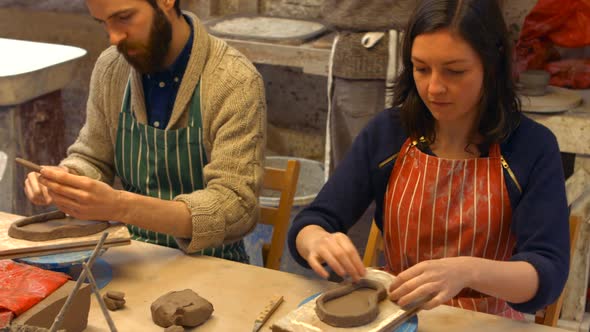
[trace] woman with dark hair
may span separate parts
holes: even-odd
[[[568,211],[559,149],[554,135],[546,128],[521,114],[511,74],[510,49],[505,25],[497,0],[424,0],[416,9],[406,28],[402,52],[403,68],[396,82],[395,107],[379,114],[360,134],[349,153],[311,205],[297,216],[289,233],[289,248],[300,264],[310,267],[323,277],[328,277],[324,262],[339,275],[357,280],[366,273],[358,252],[345,234],[372,201],[376,202],[375,222],[384,236],[386,270],[398,276],[390,289],[390,298],[403,306],[423,298],[431,298],[424,306],[427,310],[443,303],[467,309],[522,319],[520,312],[533,312],[553,302],[560,294],[567,278],[569,265]]]

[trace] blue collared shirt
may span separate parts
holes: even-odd
[[[142,78],[148,122],[148,125],[161,129],[165,129],[170,119],[178,91],[191,54],[194,36],[192,23],[190,18],[184,17],[191,27],[191,34],[185,46],[177,58],[172,65],[162,71],[148,74],[143,74]]]

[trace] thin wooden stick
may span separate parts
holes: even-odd
[[[15,161],[19,164],[27,168],[36,172],[40,172],[41,170],[41,166],[27,160],[20,158],[15,158]]]
[[[87,271],[83,270],[76,283],[73,290],[69,295],[65,303],[56,317],[49,331],[50,332],[56,332],[63,320],[66,312],[71,304],[74,296],[78,291],[81,285],[86,278]],[[101,237],[90,257],[87,264],[91,268],[102,247],[108,235],[108,232],[104,232]]]
[[[117,329],[111,317],[101,296],[99,291],[98,286],[89,268],[86,263],[82,264],[84,270],[87,272],[86,274],[91,284],[92,290],[96,297],[100,307],[107,322],[111,331],[112,332],[117,332]]]

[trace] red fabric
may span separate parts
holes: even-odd
[[[550,63],[545,66],[545,70],[551,73],[552,76],[550,82],[551,85],[581,89],[590,89],[590,59],[571,59],[569,60],[564,60]]]
[[[553,63],[561,58],[554,45],[571,48],[585,47],[590,44],[590,0],[539,0],[536,5],[525,19],[519,40],[515,50],[517,74],[528,69],[546,69],[552,72],[552,79],[550,84],[566,87],[581,89],[590,87],[590,64],[582,60],[574,60],[575,68],[571,67],[571,63]],[[571,69],[575,69],[575,74],[571,73]]]
[[[7,327],[8,327],[14,316],[14,315],[11,311],[7,311],[2,309],[0,309],[0,329]]]
[[[508,193],[505,185],[499,145],[495,144],[491,147],[489,157],[460,160],[452,160],[434,157],[421,151],[408,139],[402,148],[390,177],[385,197],[384,220],[384,238],[387,267],[393,274],[397,274],[422,261],[447,257],[470,256],[496,260],[509,260],[515,245],[515,238],[511,232],[511,207]],[[505,301],[476,292],[466,288],[447,304],[465,309],[495,314],[517,319],[523,319],[523,315],[511,309]]]
[[[0,260],[0,328],[2,320],[10,315],[6,313],[13,313],[17,316],[25,312],[64,284],[70,278],[65,274],[45,270],[25,264],[16,263],[10,260]]]
[[[590,45],[590,28],[590,0],[539,0],[535,6],[525,19],[522,30],[520,40],[524,41],[546,37],[556,45],[564,47],[575,48]]]

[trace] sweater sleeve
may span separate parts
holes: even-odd
[[[258,195],[262,183],[266,125],[266,104],[262,79],[252,66],[237,66],[227,68],[233,75],[244,74],[238,79],[225,80],[215,76],[216,84],[209,85],[213,91],[202,90],[202,96],[215,95],[218,102],[210,109],[202,109],[214,118],[206,127],[204,122],[204,140],[210,144],[209,159],[203,170],[205,189],[177,196],[174,200],[184,202],[190,210],[193,228],[192,239],[176,239],[182,249],[190,253],[204,248],[220,246],[224,243],[234,242],[240,239],[254,228],[258,219]],[[245,61],[239,57],[238,62]]]
[[[106,107],[106,101],[105,86],[107,86],[109,69],[117,56],[117,51],[113,48],[109,48],[100,56],[93,70],[90,82],[89,93],[87,104],[86,121],[79,134],[76,140],[68,149],[67,154],[67,158],[61,161],[60,165],[65,166],[79,174],[111,184],[114,178],[114,149],[110,135],[111,127],[118,125],[109,122],[109,117],[105,115]]]
[[[560,294],[568,277],[569,267],[569,234],[568,211],[563,170],[558,146],[555,136],[547,129],[542,127],[540,135],[527,135],[527,142],[539,142],[543,144],[533,144],[538,147],[536,155],[538,156],[532,163],[528,174],[522,174],[526,179],[526,184],[523,188],[521,199],[513,210],[512,230],[516,237],[517,242],[511,261],[524,261],[529,263],[536,269],[539,280],[539,285],[536,295],[526,303],[508,303],[517,311],[532,313],[554,302]],[[529,151],[522,151],[522,155],[530,155],[530,148],[532,144],[527,144]],[[516,153],[515,158],[518,158],[520,153]]]
[[[374,198],[374,190],[371,180],[371,168],[369,154],[369,133],[372,129],[370,124],[359,135],[355,140],[349,152],[345,158],[338,166],[311,204],[300,212],[295,218],[288,234],[288,247],[293,258],[301,265],[309,268],[307,262],[298,252],[296,248],[296,237],[303,228],[309,225],[318,225],[330,233],[341,232],[345,233],[355,224]]]

